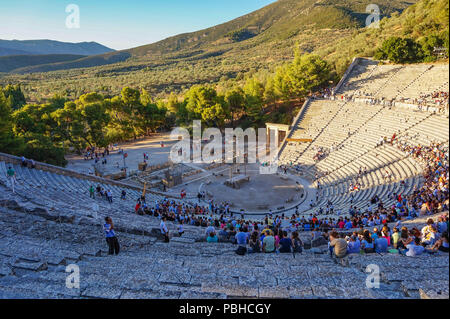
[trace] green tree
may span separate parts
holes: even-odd
[[[121,97],[123,104],[123,110],[127,118],[128,116],[127,122],[129,125],[128,129],[132,132],[134,140],[139,134],[139,125],[140,127],[139,120],[140,122],[139,112],[142,106],[140,98],[140,94],[139,90],[133,89],[128,87],[124,87],[121,92]]]
[[[169,113],[176,114],[178,114],[179,110],[180,103],[179,103],[177,95],[173,92],[171,92],[167,102],[166,107]]]
[[[68,140],[69,146],[73,147],[79,154],[85,148],[86,144],[85,140],[83,139],[84,129],[81,113],[74,102],[66,102],[63,108],[61,108],[51,113],[51,117],[57,124],[53,132],[53,139],[59,142],[64,143]]]
[[[19,146],[18,140],[14,138],[13,129],[13,124],[11,114],[11,108],[7,101],[6,97],[2,91],[0,91],[0,152],[9,153],[14,153],[18,150]]]
[[[220,128],[224,128],[225,121],[228,117],[229,113],[224,97],[218,96],[216,90],[213,88],[208,86],[194,85],[187,93],[185,98],[186,104],[186,109],[189,113],[189,120],[193,120],[197,119],[202,120],[205,125],[210,127],[215,126]]]
[[[273,79],[274,90],[276,95],[280,97],[282,100],[286,101],[290,99],[292,95],[289,77],[288,76],[288,68],[289,68],[288,64],[285,64],[277,69]]]
[[[444,43],[443,39],[438,36],[440,35],[433,34],[425,37],[420,40],[419,43],[421,45],[421,49],[423,53],[423,57],[424,61],[429,62],[436,60],[436,56],[434,53],[434,49],[439,47],[443,47]]]
[[[254,76],[246,81],[244,88],[245,96],[246,96],[245,109],[246,112],[249,117],[252,118],[255,124],[260,122],[264,106],[263,96],[264,94],[264,85]]]
[[[288,86],[290,91],[291,97],[305,97],[310,93],[319,89],[324,86],[330,85],[328,83],[331,78],[331,69],[327,62],[320,58],[319,56],[311,54],[302,54],[297,50],[295,53],[295,57],[293,61],[287,69],[287,78],[289,82]]]
[[[27,103],[24,95],[21,89],[20,85],[13,85],[9,84],[4,88],[0,87],[0,91],[4,91],[3,92],[12,110],[15,110],[20,108]]]
[[[90,93],[83,95],[76,101],[76,108],[80,113],[80,120],[83,126],[83,133],[80,137],[91,146],[104,147],[108,145],[108,140],[106,134],[106,127],[110,120],[110,116],[107,112],[110,104],[107,100],[104,100],[102,95],[95,93]]]
[[[381,47],[377,51],[374,56],[376,59],[387,60],[396,63],[407,63],[420,62],[423,57],[423,53],[420,45],[410,38],[391,37],[384,41]]]
[[[271,78],[268,78],[265,85],[263,98],[265,102],[265,103],[270,104],[274,103],[276,100],[278,96],[277,95],[275,87],[275,81],[273,77],[269,77]]]
[[[24,135],[26,142],[23,152],[23,155],[27,158],[32,158],[37,161],[41,161],[50,164],[54,165],[63,166],[67,165],[67,161],[65,158],[65,152],[63,148],[55,146],[51,138],[45,136],[41,134],[33,133],[29,132]]]
[[[235,116],[236,112],[238,114],[242,112],[244,110],[245,100],[245,94],[243,90],[239,87],[236,87],[226,92],[225,96],[225,100],[228,106],[229,112],[230,110],[231,124],[234,129],[234,124]]]

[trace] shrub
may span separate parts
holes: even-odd
[[[422,61],[423,57],[423,52],[421,46],[413,40],[409,38],[391,37],[384,41],[380,49],[378,49],[374,56],[377,59],[384,60],[388,60],[395,63],[411,63],[418,62]]]

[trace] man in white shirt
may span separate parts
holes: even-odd
[[[405,247],[409,250],[406,252],[406,256],[413,257],[421,255],[424,251],[424,247],[419,243],[421,242],[420,238],[416,237],[415,240]]]
[[[166,219],[166,217],[163,217],[160,224],[160,228],[161,232],[164,236],[165,238],[165,242],[168,242],[169,240],[169,231],[165,223]]]

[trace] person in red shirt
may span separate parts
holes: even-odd
[[[135,213],[138,213],[141,206],[140,202],[138,202],[135,207]]]

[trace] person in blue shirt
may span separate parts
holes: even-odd
[[[370,232],[367,230],[364,231],[363,239],[361,242],[361,250],[362,248],[365,252],[366,253],[373,253],[374,251],[374,244],[373,240],[370,235]]]
[[[371,236],[374,241],[377,239],[378,239],[378,229],[376,226],[373,230],[373,232]]]
[[[263,243],[263,242],[265,235],[266,237],[265,232],[262,232],[260,236],[261,246]]]
[[[368,219],[365,215],[362,220],[363,225],[367,225],[367,223]]]
[[[238,233],[235,235],[236,243],[240,246],[246,247],[248,239],[248,234],[245,228],[243,227],[244,228],[240,228]]]
[[[354,253],[359,254],[360,250],[361,244],[360,240],[355,236],[354,235],[350,237],[348,242],[347,253],[350,254]]]
[[[374,242],[375,248],[375,252],[378,253],[387,253],[388,244],[388,240],[386,238],[382,237],[381,232],[377,233],[378,237]]]
[[[120,246],[117,238],[114,231],[114,225],[111,218],[109,217],[105,217],[105,221],[104,228],[106,240],[107,244],[108,244],[109,250],[108,254],[111,255],[118,255],[120,250]]]
[[[216,232],[211,232],[207,238],[207,242],[210,243],[216,243],[218,242],[218,238],[216,234],[214,233]]]
[[[288,235],[286,231],[281,231],[282,237],[279,242],[279,252],[282,253],[289,253],[291,252],[291,248],[293,245],[292,241],[289,237],[288,239]]]
[[[344,227],[346,228],[344,229],[349,229],[353,228],[353,224],[352,224],[351,220],[348,220]]]

